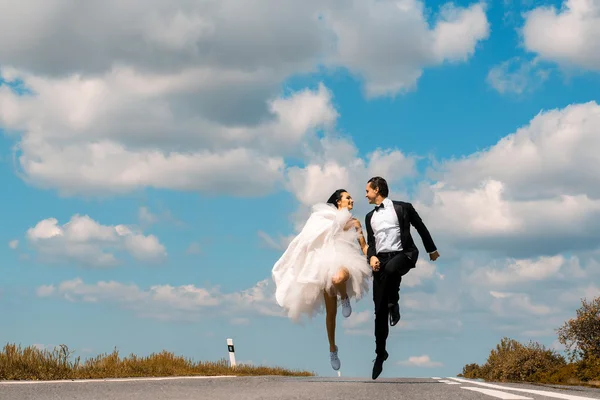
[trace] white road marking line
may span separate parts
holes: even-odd
[[[496,390],[473,387],[462,387],[460,388],[482,393],[487,395],[505,400],[534,400],[530,397],[526,397]]]
[[[443,378],[437,377],[433,377],[430,379],[439,380]]]
[[[508,390],[521,392],[543,396],[561,399],[566,400],[599,400],[596,398],[588,397],[572,395],[547,391],[512,387],[513,386],[503,386],[487,383],[470,380],[459,378],[452,377],[448,377],[448,378],[459,382],[483,386],[495,389]]]
[[[202,379],[225,378],[232,378],[237,376],[231,375],[227,375],[225,376],[187,376],[165,377],[130,378],[118,378],[96,379],[87,379],[65,380],[56,380],[34,381],[30,380],[24,381],[4,381],[0,380],[0,385],[11,385],[28,384],[59,383],[81,383],[104,382],[110,383],[111,382],[121,382],[144,381],[178,380],[187,379]]]
[[[459,384],[459,385],[462,383],[458,382],[457,382],[441,379],[437,381],[440,381],[438,382],[449,384]]]

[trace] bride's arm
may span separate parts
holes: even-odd
[[[367,255],[368,246],[365,240],[360,222],[356,219],[352,219],[353,224],[358,234],[358,241],[362,250],[365,255]]]

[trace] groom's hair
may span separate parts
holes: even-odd
[[[341,199],[342,193],[347,192],[345,189],[338,189],[331,195],[327,201],[328,204],[331,204],[335,206],[336,207],[338,206],[337,202]]]
[[[372,177],[368,182],[373,189],[379,189],[379,193],[380,193],[382,197],[388,197],[389,193],[388,185],[385,179],[381,177],[377,176],[376,177]]]

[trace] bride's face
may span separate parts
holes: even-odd
[[[345,193],[342,193],[340,201],[338,203],[338,208],[347,208],[348,210],[352,210],[353,206],[353,202],[354,202],[351,196],[347,192],[343,192]]]

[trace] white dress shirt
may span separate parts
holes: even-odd
[[[402,250],[401,235],[399,223],[392,201],[386,197],[382,203],[383,207],[374,211],[370,222],[374,234],[376,254],[383,252],[394,252]]]

